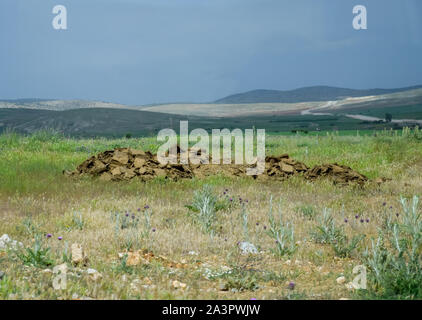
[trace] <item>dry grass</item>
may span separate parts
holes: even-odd
[[[335,281],[342,274],[351,282],[353,266],[361,264],[360,252],[376,234],[387,212],[401,212],[399,197],[417,195],[422,189],[422,150],[420,140],[395,136],[384,135],[376,137],[271,137],[267,139],[269,153],[277,154],[287,152],[297,159],[311,165],[316,163],[337,161],[347,164],[371,177],[384,176],[393,179],[380,186],[372,184],[363,189],[356,187],[336,187],[329,181],[306,182],[299,177],[282,182],[268,182],[258,184],[249,178],[229,179],[222,177],[174,182],[159,180],[143,183],[136,181],[116,183],[107,183],[89,178],[76,180],[63,177],[60,171],[75,166],[90,154],[116,145],[131,144],[146,149],[154,143],[147,139],[125,141],[48,139],[40,142],[21,137],[1,136],[0,177],[0,236],[5,233],[31,248],[36,234],[43,234],[43,244],[51,247],[54,264],[63,263],[62,254],[67,244],[80,243],[85,249],[89,258],[88,266],[72,269],[66,290],[58,291],[52,288],[53,276],[42,268],[26,265],[12,252],[0,252],[0,270],[7,274],[0,287],[0,299],[67,299],[88,297],[98,299],[333,299],[356,297],[355,293]],[[367,237],[349,258],[337,257],[329,245],[315,243],[311,235],[324,208],[329,208],[338,224],[344,225],[347,236],[362,234]],[[218,211],[213,235],[203,231],[192,213],[185,206],[191,203],[193,192],[202,188],[204,184],[210,184],[220,199],[225,199],[224,191],[237,202]],[[291,256],[276,256],[269,250],[275,247],[274,239],[267,236],[269,201],[272,195],[275,214],[278,209],[280,198],[283,218],[294,225],[298,250]],[[145,248],[174,262],[183,262],[185,268],[170,268],[160,261],[134,266],[125,265],[117,256],[131,245],[133,250]],[[249,240],[262,252],[255,255],[241,255],[237,243],[245,240],[239,198],[247,199],[248,227]],[[134,213],[141,220],[136,228],[117,229],[111,214],[117,211]],[[143,213],[147,204],[152,212],[151,225],[148,238],[141,235],[145,230]],[[93,281],[81,271],[94,267],[104,277],[99,281]],[[177,289],[171,284],[174,279],[186,284],[186,288]],[[74,212],[82,215],[83,225],[74,220]],[[357,214],[370,221],[362,223],[353,217]],[[295,282],[294,290],[288,289],[286,282]],[[208,279],[203,275],[209,272],[215,276]],[[81,145],[95,150],[78,149]],[[232,274],[219,275],[230,269]],[[54,235],[49,239],[44,238],[47,233]],[[229,285],[228,291],[220,290]]]

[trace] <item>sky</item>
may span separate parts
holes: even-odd
[[[0,0],[0,99],[34,98],[98,100],[133,105],[172,102],[210,102],[231,94],[257,89],[288,90],[306,86],[325,85],[359,89],[403,87],[422,84],[422,1],[416,0],[133,0]],[[365,5],[367,9],[367,30],[354,30],[352,23],[354,16],[352,10],[355,5]],[[55,5],[64,5],[67,10],[67,30],[55,30],[52,25],[54,15],[51,11]]]

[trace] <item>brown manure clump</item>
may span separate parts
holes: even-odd
[[[314,180],[318,178],[324,177],[328,177],[332,179],[334,183],[342,185],[351,183],[356,183],[361,185],[368,181],[368,178],[365,176],[347,166],[341,165],[336,163],[330,164],[318,165],[307,171],[305,176],[307,179]]]
[[[133,178],[138,177],[145,181],[157,177],[166,177],[175,180],[182,178],[192,178],[193,176],[189,166],[177,164],[173,165],[161,165],[158,161],[156,156],[149,152],[145,152],[128,148],[117,148],[117,149],[100,153],[86,160],[77,167],[75,171],[71,172],[64,172],[68,175],[86,175],[98,176],[103,180],[110,181],[129,180]]]
[[[211,175],[242,176],[246,176],[246,170],[253,167],[252,165],[220,164],[212,164],[210,158],[210,164],[203,163],[197,164],[168,164],[164,165],[159,162],[156,155],[146,152],[129,148],[118,148],[114,150],[105,151],[89,158],[82,163],[72,172],[64,171],[64,174],[71,176],[89,175],[98,177],[103,180],[108,181],[114,181],[129,180],[136,177],[144,181],[152,179],[156,177],[161,177],[173,180],[194,178],[203,178]],[[346,166],[335,164],[319,165],[311,169],[304,164],[291,158],[286,154],[278,156],[267,156],[265,160],[265,168],[263,174],[252,177],[259,180],[283,180],[294,175],[300,175],[310,180],[313,180],[320,177],[331,177],[335,183],[344,184],[351,182],[362,184],[368,180],[365,176],[357,172]],[[179,158],[184,151],[177,147],[177,157]],[[190,150],[187,152],[195,152],[195,150]]]

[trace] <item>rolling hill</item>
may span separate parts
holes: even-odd
[[[89,108],[60,111],[25,109],[21,108],[17,109],[12,109],[0,108],[0,132],[10,130],[17,132],[26,134],[41,130],[52,130],[64,133],[73,136],[123,136],[129,133],[135,135],[146,135],[155,134],[159,129],[166,128],[171,128],[181,120],[187,119],[187,117],[181,116],[170,115],[145,111],[138,111],[122,109],[100,108]]]
[[[255,90],[232,95],[226,97],[215,101],[218,104],[232,104],[255,103],[294,103],[320,101],[325,101],[340,100],[349,97],[353,97],[376,96],[418,89],[422,88],[422,85],[410,87],[393,89],[373,89],[361,90],[323,86],[318,86],[306,87],[288,91],[270,90]]]
[[[422,86],[397,89],[382,89],[358,90],[327,87],[314,87],[288,91],[257,90],[258,95],[236,95],[240,99],[270,99],[282,99],[296,102],[272,102],[238,103],[223,103],[219,103],[150,105],[137,107],[97,101],[29,99],[9,100],[0,101],[0,132],[11,130],[17,132],[27,134],[46,129],[51,129],[70,136],[83,137],[103,136],[110,137],[121,137],[129,134],[135,136],[154,135],[163,128],[171,128],[179,130],[179,120],[189,120],[189,128],[219,129],[226,128],[231,129],[238,128],[243,129],[255,127],[265,129],[269,132],[337,130],[398,128],[402,126],[420,124],[422,120]],[[393,115],[393,123],[382,123],[387,112]],[[314,101],[297,102],[308,99],[315,99]]]
[[[14,100],[0,100],[0,108],[6,108],[10,109],[14,108],[19,109],[19,108],[30,109],[43,110],[62,111],[75,109],[96,108],[128,109],[131,110],[139,110],[139,107],[113,103],[99,101],[79,100],[69,100],[47,99],[18,99]]]

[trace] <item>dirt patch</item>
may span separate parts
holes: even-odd
[[[96,176],[105,181],[115,181],[128,180],[136,178],[146,181],[157,177],[161,177],[173,180],[194,178],[202,178],[213,175],[240,176],[246,176],[246,170],[253,166],[228,164],[223,165],[202,163],[198,164],[170,164],[164,165],[159,162],[156,155],[148,152],[127,148],[116,148],[118,149],[103,152],[91,157],[79,165],[73,172],[65,171],[66,175],[72,176],[87,175]],[[369,180],[365,176],[353,170],[349,167],[337,164],[329,164],[316,166],[311,169],[303,163],[290,158],[288,154],[284,154],[279,156],[268,156],[265,160],[265,168],[263,174],[251,177],[260,180],[283,180],[295,175],[300,175],[310,180],[314,180],[321,177],[327,177],[332,178],[335,183],[343,184],[354,183],[362,184]],[[180,158],[180,154],[185,152],[178,147],[177,157]],[[193,149],[188,152],[198,152]]]

